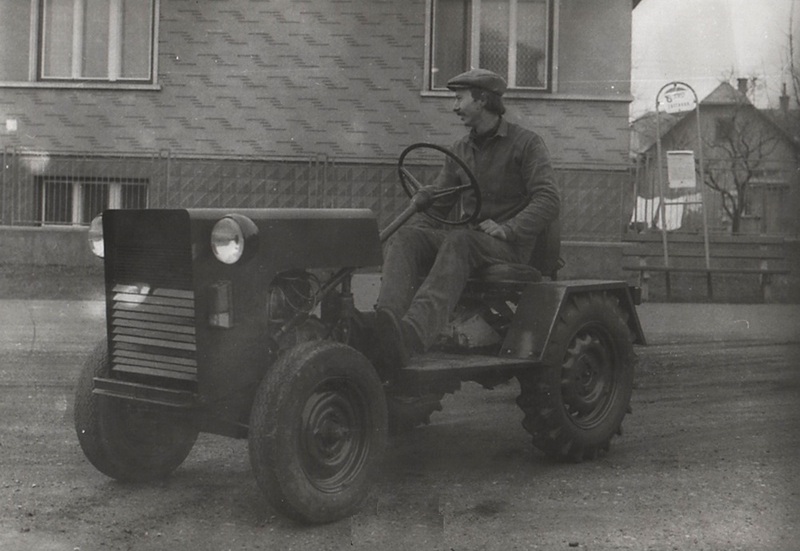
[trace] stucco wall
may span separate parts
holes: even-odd
[[[96,266],[97,258],[90,251],[88,247],[87,236],[88,229],[80,227],[72,228],[47,228],[9,227],[0,227],[0,249],[2,253],[0,264],[17,265],[55,265],[72,267],[77,266]]]

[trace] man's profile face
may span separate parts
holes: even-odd
[[[455,100],[453,110],[461,119],[465,126],[472,128],[476,127],[483,108],[484,102],[479,100],[474,99],[469,89],[460,89],[455,91]]]

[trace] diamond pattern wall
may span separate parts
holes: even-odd
[[[3,200],[0,212],[2,224],[37,224],[37,174],[76,179],[101,178],[105,181],[136,179],[149,185],[149,207],[186,208],[204,207],[277,208],[307,207],[318,208],[367,207],[378,214],[381,225],[385,225],[406,207],[408,199],[400,185],[395,164],[338,162],[330,158],[318,156],[301,160],[224,160],[173,158],[164,154],[145,159],[31,155],[5,150],[0,192]],[[565,239],[598,240],[618,240],[629,215],[630,186],[628,173],[573,170],[558,170],[558,181],[562,196],[562,233]],[[410,170],[424,183],[431,182],[438,168],[430,166],[409,166]]]

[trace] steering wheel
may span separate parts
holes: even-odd
[[[432,149],[439,152],[452,159],[467,176],[468,183],[447,188],[425,188],[431,193],[431,200],[428,206],[438,199],[470,190],[474,192],[475,205],[471,213],[465,213],[457,220],[449,220],[439,215],[426,212],[424,214],[435,221],[449,225],[462,225],[474,221],[480,213],[481,205],[481,196],[477,180],[472,172],[460,158],[449,150],[439,145],[420,142],[410,145],[401,154],[398,161],[398,171],[401,184],[407,195],[412,198],[424,187],[416,177],[403,165],[408,154],[417,149]]]

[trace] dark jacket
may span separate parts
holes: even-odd
[[[533,244],[538,234],[559,216],[560,198],[548,150],[542,138],[537,134],[502,118],[496,132],[489,137],[479,141],[472,132],[453,144],[452,150],[471,170],[476,178],[481,191],[482,207],[477,223],[487,219],[492,219],[504,227],[509,241]],[[433,186],[440,187],[450,187],[468,183],[467,177],[454,161],[448,158]],[[463,193],[458,208],[470,212],[474,199],[470,193]],[[456,201],[455,196],[451,201],[437,204],[437,211],[451,211]]]

